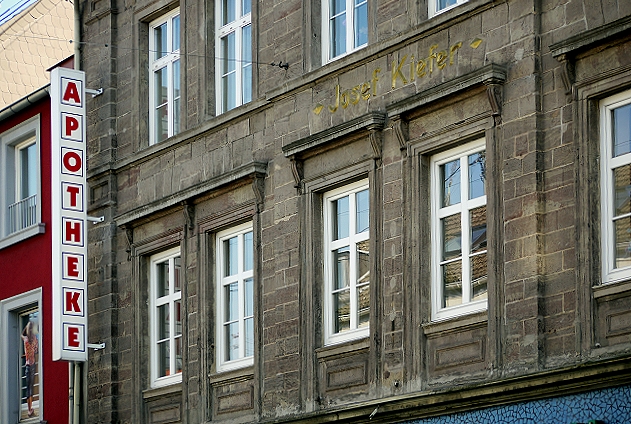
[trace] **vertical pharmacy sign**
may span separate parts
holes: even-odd
[[[52,252],[53,298],[53,360],[87,361],[87,257],[86,228],[87,184],[86,180],[85,75],[82,71],[56,67],[51,73],[52,185]]]

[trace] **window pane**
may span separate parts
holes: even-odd
[[[345,53],[346,51],[346,18],[345,14],[341,14],[331,19],[330,28],[330,58],[334,58]]]
[[[242,16],[244,16],[251,12],[251,0],[242,0]]]
[[[470,251],[472,253],[486,250],[487,246],[486,216],[486,215],[486,205],[470,210],[470,230],[471,228],[470,241],[471,244]]]
[[[33,143],[28,146],[20,149],[19,153],[20,167],[20,191],[19,195],[21,200],[29,197],[37,193],[37,153],[36,144]]]
[[[248,271],[253,269],[253,232],[248,232],[243,235],[243,240],[244,244],[243,249],[244,253],[244,271]]]
[[[438,10],[441,10],[453,5],[457,4],[457,0],[438,0],[438,4],[439,4]]]
[[[15,339],[11,338],[10,345],[19,349],[19,363],[16,364],[19,368],[21,401],[19,406],[21,412],[19,417],[24,420],[28,419],[30,411],[35,416],[40,415],[40,388],[42,383],[38,365],[40,340],[39,339],[39,310],[34,310],[19,315],[19,324],[16,329]],[[29,411],[29,407],[33,409]]]
[[[169,267],[169,260],[156,264],[156,289],[156,298],[160,298],[169,294],[169,285],[168,281]]]
[[[369,230],[369,190],[363,190],[363,191],[356,193],[356,233],[361,233]]]
[[[230,239],[223,242],[224,248],[224,277],[234,275],[238,273],[238,237],[234,237]]]
[[[174,258],[174,292],[178,292],[181,291],[181,259],[179,256]]]
[[[172,34],[172,51],[176,51],[180,49],[180,17],[178,14],[177,16],[173,18],[172,23],[173,23]]]
[[[615,268],[619,268],[626,267],[631,265],[631,217],[625,217],[625,218],[614,220],[614,239],[616,255],[615,262]]]
[[[235,20],[236,18],[236,0],[222,0],[222,25],[225,25]]]
[[[175,373],[181,373],[182,371],[182,337],[180,336],[175,339],[175,348],[176,352],[175,361]]]
[[[158,377],[162,377],[170,375],[170,354],[169,341],[167,340],[162,342],[158,343]]]
[[[354,34],[355,40],[354,47],[359,47],[364,45],[368,43],[368,33],[367,0],[355,0],[355,9],[354,30]]]
[[[182,334],[182,330],[181,309],[181,302],[182,301],[178,300],[174,302],[175,316],[175,327],[174,336],[179,336]]]
[[[459,213],[440,220],[442,221],[443,241],[443,260],[447,260],[455,258],[461,255],[461,222]]]
[[[249,278],[244,281],[245,291],[245,317],[252,316],[254,312],[253,309],[254,305],[253,292],[253,278]]]
[[[458,305],[462,303],[462,265],[460,260],[449,263],[442,266],[443,280],[443,292],[442,307],[448,307]]]
[[[235,33],[233,32],[222,39],[222,83],[223,105],[223,110],[226,111],[236,107],[236,42]]]
[[[239,358],[239,336],[238,323],[233,323],[225,326],[226,334],[226,338],[225,342],[226,350],[225,349],[226,360],[233,360]]]
[[[239,317],[238,312],[239,305],[238,304],[238,283],[233,283],[224,287],[225,293],[225,322],[228,322],[238,320]]]
[[[165,23],[155,28],[154,33],[154,43],[155,53],[154,51],[155,56],[154,56],[156,60],[166,55],[167,53],[167,23]]]
[[[357,244],[357,284],[368,283],[370,280],[370,268],[369,245],[369,240],[365,240]]]
[[[614,216],[630,213],[631,211],[631,206],[630,202],[631,198],[631,165],[624,165],[624,166],[614,169],[613,174],[615,195],[613,199],[614,205]]]
[[[485,156],[485,152],[479,152],[469,156],[469,199],[473,199],[485,195]]]
[[[614,109],[613,114],[613,143],[614,157],[631,152],[631,104]]]
[[[460,160],[458,159],[441,166],[440,167],[440,172],[442,184],[442,208],[460,203],[461,195],[460,196],[461,191]]]
[[[254,350],[254,322],[253,318],[249,318],[245,320],[245,333],[246,331],[245,340],[245,357],[253,356]]]
[[[337,250],[333,252],[333,263],[335,268],[334,273],[334,286],[333,286],[335,290],[346,287],[350,285],[349,271],[350,267],[349,260],[350,262],[350,251],[349,247],[345,247]]]
[[[487,254],[485,253],[471,257],[471,300],[474,301],[487,299]]]
[[[359,287],[358,290],[358,328],[368,327],[370,318],[370,287],[369,283]]]
[[[332,209],[333,223],[333,239],[337,240],[348,237],[349,233],[349,197],[347,196],[332,202],[333,211]]]
[[[342,332],[350,329],[350,290],[344,290],[333,294],[334,329],[336,333]]]
[[[158,340],[162,340],[167,339],[170,335],[170,326],[169,305],[165,304],[157,307]]]
[[[179,133],[180,123],[180,86],[181,88],[180,79],[180,61],[178,60],[173,63],[173,85],[174,89],[173,114],[173,134]]]
[[[330,0],[330,17],[333,17],[341,13],[345,12],[346,6],[346,0]]]
[[[247,103],[251,101],[252,97],[252,63],[251,65],[252,56],[251,25],[248,25],[243,28],[242,40],[242,52],[243,56],[242,61],[242,89],[243,93],[242,98],[242,103]]]

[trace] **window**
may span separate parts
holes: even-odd
[[[40,347],[42,343],[40,329],[40,291],[36,290],[0,302],[1,320],[2,325],[0,333],[2,340],[7,341],[0,348],[0,363],[8,365],[0,368],[0,392],[6,394],[0,400],[0,422],[20,422],[41,416],[42,403],[41,352]]]
[[[432,191],[431,206],[432,262],[432,294],[433,302],[432,319],[441,319],[485,309],[487,305],[487,240],[486,207],[486,160],[484,139],[434,156],[431,161],[431,185]]]
[[[323,28],[322,32],[323,36],[323,64],[352,52],[367,45],[368,41],[368,7],[367,0],[323,0]]]
[[[253,364],[254,346],[254,281],[253,270],[254,260],[252,223],[249,223],[217,233],[217,320],[217,370],[223,371]]]
[[[150,302],[151,311],[150,318],[151,335],[152,377],[153,386],[156,387],[181,381],[182,363],[182,312],[181,291],[182,287],[181,270],[181,261],[179,247],[153,256],[150,260],[150,281],[151,285]]]
[[[602,229],[603,281],[605,283],[631,278],[631,99],[631,90],[606,99],[601,104],[601,193]]]
[[[429,17],[436,15],[452,8],[458,5],[465,3],[468,0],[429,0]]]
[[[34,119],[0,135],[2,151],[0,153],[2,179],[3,183],[0,190],[3,194],[0,199],[2,224],[0,228],[0,247],[29,236],[40,232],[39,224],[41,220],[41,208],[39,203],[40,183],[40,156],[38,139],[39,119]]]
[[[252,36],[251,13],[251,0],[222,0],[216,2],[216,20],[217,24],[215,45],[217,49],[217,57],[216,68],[219,72],[216,79],[217,87],[217,108],[218,114],[223,113],[243,104],[250,102],[252,98]]]
[[[370,236],[369,232],[370,212],[370,202],[368,182],[364,180],[357,183],[326,193],[324,197],[325,297],[324,307],[325,311],[325,343],[330,344],[368,335],[370,316]]]
[[[150,58],[150,144],[158,143],[178,133],[180,128],[180,20],[179,9],[177,9],[150,24],[149,54]]]

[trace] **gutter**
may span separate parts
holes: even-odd
[[[15,115],[27,108],[38,102],[48,96],[50,92],[50,84],[48,84],[35,91],[13,103],[8,106],[0,111],[0,122]]]

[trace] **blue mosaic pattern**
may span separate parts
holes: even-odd
[[[407,422],[406,424],[476,424],[480,423],[499,424],[546,424],[550,423],[559,424],[586,423],[611,424],[631,424],[631,386],[605,389],[574,395],[513,404],[505,406],[493,407],[474,411]]]

